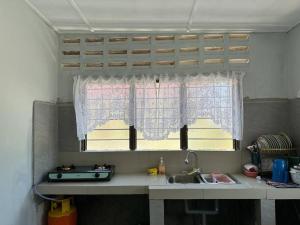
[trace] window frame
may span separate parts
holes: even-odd
[[[138,151],[137,148],[137,132],[136,128],[133,127],[135,126],[129,126],[129,136],[128,141],[129,147],[128,152],[133,151]],[[178,151],[184,151],[188,150],[188,127],[189,126],[185,125],[180,129],[180,150],[175,150]],[[86,135],[84,140],[80,141],[80,150],[83,152],[87,152],[90,150],[87,150],[87,135]],[[232,138],[233,144],[233,151],[236,151],[241,149],[241,143],[239,140],[233,139]],[[205,150],[195,150],[201,152],[207,151]],[[155,152],[155,150],[149,150],[147,151]],[[212,152],[216,152],[220,150],[215,150]],[[91,150],[89,151],[93,151],[94,152],[95,151]],[[105,151],[108,152],[110,151]]]
[[[180,128],[180,150],[173,150],[176,151],[184,151],[189,149],[188,146],[188,140],[189,142],[188,133],[188,126],[187,124]],[[133,126],[129,126],[129,137],[128,139],[129,143],[129,147],[128,152],[137,150],[137,131],[135,127]],[[84,152],[85,151],[90,151],[88,150],[87,149],[87,135],[86,135],[84,140],[80,141],[80,150]],[[233,143],[233,147],[232,151],[236,151],[241,149],[241,143],[239,140],[233,139],[232,138]],[[194,150],[199,152],[204,151],[208,151],[206,150]],[[156,150],[147,150],[153,152],[158,151]],[[156,83],[159,83],[159,79],[156,79]],[[213,152],[217,152],[221,150],[213,150]],[[108,152],[110,151],[105,151]]]

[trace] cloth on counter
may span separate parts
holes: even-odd
[[[300,188],[300,185],[293,183],[285,183],[275,182],[269,179],[263,179],[267,182],[265,183],[273,187],[278,188]]]

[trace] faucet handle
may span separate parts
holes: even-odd
[[[200,168],[195,168],[195,170],[194,168],[195,172],[201,174],[202,173],[202,169]]]

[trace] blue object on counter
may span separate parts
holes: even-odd
[[[289,174],[288,173],[288,164],[286,160],[282,159],[275,159],[274,161],[273,159],[272,176],[272,181],[277,182],[284,183],[288,183]]]

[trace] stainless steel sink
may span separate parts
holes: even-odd
[[[177,174],[169,177],[168,179],[168,183],[173,184],[179,183],[180,184],[198,183],[207,184],[240,184],[240,182],[232,176],[228,174],[219,174],[225,176],[228,178],[229,182],[224,182],[216,181],[216,180],[212,178],[211,174],[202,174],[198,173],[188,174],[183,173],[181,174]]]
[[[218,181],[215,179],[214,180],[211,174],[201,174],[201,179],[205,182],[203,183],[210,184],[240,184],[240,182],[232,176],[229,174],[218,174],[226,178],[226,182]]]
[[[202,181],[200,175],[201,174],[191,174],[193,175],[185,174],[177,174],[172,176],[171,175],[168,179],[168,182],[171,183],[179,183],[183,184],[194,183],[201,183]]]

